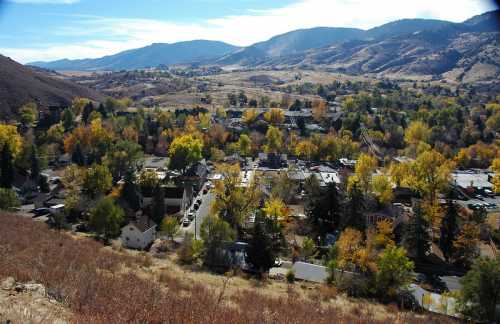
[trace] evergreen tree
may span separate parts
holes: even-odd
[[[329,233],[336,229],[340,226],[341,209],[340,196],[339,192],[335,183],[330,183],[326,191],[320,191],[316,194],[310,195],[307,213],[316,231],[322,235]]]
[[[161,224],[166,213],[165,198],[165,193],[163,188],[159,185],[156,189],[154,194],[152,207],[151,216],[152,220],[157,224]]]
[[[40,175],[40,163],[37,149],[35,145],[32,145],[31,148],[31,179],[37,183],[38,183]]]
[[[75,122],[75,116],[72,109],[68,108],[67,108],[63,111],[62,116],[63,125],[66,131],[69,131],[73,129]]]
[[[255,267],[259,274],[268,271],[274,264],[276,257],[276,252],[273,248],[273,244],[271,236],[267,229],[266,223],[263,215],[259,213],[256,217],[254,227],[252,230],[251,238],[249,242],[249,246],[247,252],[247,261]]]
[[[74,151],[72,155],[72,161],[76,164],[80,166],[84,166],[85,164],[85,157],[80,143],[78,142],[75,147]]]
[[[10,189],[14,180],[14,176],[13,155],[9,145],[5,143],[2,150],[1,162],[0,183],[1,187]]]
[[[364,232],[366,228],[366,220],[364,215],[365,207],[365,199],[362,191],[358,182],[354,182],[350,189],[348,194],[349,198],[346,209],[346,213],[344,215],[343,228],[351,227],[356,229],[360,231],[360,232]]]
[[[137,212],[141,207],[141,199],[139,191],[137,186],[135,182],[135,176],[133,170],[128,170],[125,175],[124,180],[125,182],[123,187],[121,196],[123,200],[127,202],[130,208]]]
[[[94,110],[94,106],[92,102],[88,102],[84,107],[82,114],[82,118],[85,123],[88,123],[88,120],[90,115]]]
[[[423,211],[420,205],[419,201],[414,208],[414,214],[407,225],[404,234],[403,243],[405,247],[409,254],[419,261],[423,260],[430,249],[431,243],[431,238],[429,232],[429,223],[425,219],[423,215]]]
[[[454,203],[450,200],[448,200],[446,212],[442,220],[441,227],[441,232],[439,244],[444,256],[447,261],[449,260],[453,253],[453,243],[459,231],[458,218],[458,212],[456,207]]]
[[[50,188],[47,177],[48,176],[42,175],[40,176],[39,177],[39,182],[38,182],[40,189],[40,191],[46,193],[50,192]]]

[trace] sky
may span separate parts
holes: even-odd
[[[0,53],[22,63],[63,59],[95,58],[117,53],[124,50],[146,46],[152,43],[169,43],[198,39],[217,40],[240,46],[247,46],[260,41],[265,41],[273,36],[297,29],[323,26],[332,27],[353,27],[367,29],[392,21],[405,18],[430,18],[461,22],[475,15],[496,9],[494,2],[487,0],[0,0]]]

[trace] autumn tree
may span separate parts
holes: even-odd
[[[296,146],[295,147],[295,154],[304,160],[309,161],[311,161],[313,157],[317,154],[318,150],[318,147],[313,143],[309,140],[303,140],[299,142],[298,142]]]
[[[178,220],[174,217],[165,217],[161,223],[161,231],[169,240],[173,242],[175,235],[177,235],[179,231],[180,227]]]
[[[266,144],[265,148],[266,152],[271,153],[280,153],[283,147],[283,135],[281,131],[277,128],[272,126],[267,130],[266,137]]]
[[[118,141],[111,149],[104,158],[104,160],[113,175],[114,179],[118,179],[122,178],[126,171],[130,169],[135,170],[137,167],[143,156],[143,152],[141,146],[136,143],[129,141]]]
[[[270,110],[265,113],[264,114],[264,119],[269,123],[273,125],[278,125],[283,123],[285,119],[284,112],[282,109],[276,108],[271,108]]]
[[[21,152],[23,145],[23,140],[21,136],[18,132],[16,126],[3,124],[0,123],[0,148],[3,149],[7,144],[9,147],[9,149],[13,157],[15,157]]]
[[[325,119],[327,110],[327,105],[325,101],[321,100],[315,100],[312,105],[312,113],[313,119],[317,122],[321,122]]]
[[[82,186],[83,186],[83,192],[88,196],[93,199],[108,192],[112,186],[112,176],[108,168],[104,165],[94,164],[89,168],[85,174]]]
[[[290,213],[284,202],[279,198],[277,197],[272,197],[264,203],[263,211],[266,216],[280,221],[286,221]]]
[[[235,164],[234,165],[222,164],[217,166],[216,170],[223,175],[223,180],[215,182],[215,186],[214,190],[215,196],[212,208],[213,213],[219,216],[230,224],[232,228],[236,229],[240,227],[251,213],[257,208],[260,201],[260,191],[257,183],[253,180],[247,185],[241,186],[241,178],[239,165]]]
[[[360,188],[365,194],[368,193],[371,188],[371,184],[372,176],[376,169],[378,165],[377,159],[373,156],[362,153],[359,157],[356,163],[355,168],[355,175],[359,181]]]
[[[189,134],[175,138],[171,145],[169,149],[170,165],[171,168],[177,170],[185,171],[187,167],[191,166],[202,159],[203,142]]]
[[[479,256],[479,230],[477,224],[471,223],[464,223],[462,227],[456,238],[453,242],[453,248],[454,250],[453,257],[456,263],[466,268],[470,267],[474,259]]]
[[[493,160],[491,167],[492,171],[496,172],[493,178],[492,181],[494,188],[495,193],[500,193],[500,158],[497,158]]]
[[[393,229],[393,222],[390,220],[382,220],[377,222],[376,227],[376,234],[375,232],[374,242],[377,248],[386,248],[386,247],[395,245]]]
[[[388,177],[384,175],[376,175],[372,177],[372,189],[374,194],[378,201],[382,205],[386,205],[392,202],[393,198],[393,192],[392,185]]]
[[[252,109],[246,109],[243,114],[242,118],[243,122],[244,123],[248,126],[250,126],[254,124],[256,122],[259,115],[256,109],[250,108]]]
[[[413,121],[408,127],[405,132],[405,142],[409,145],[415,147],[421,142],[428,142],[429,138],[431,134],[431,131],[428,126],[424,123],[420,121]]]
[[[240,153],[240,155],[245,157],[246,156],[250,155],[252,142],[249,136],[245,134],[241,134],[239,139],[238,142],[238,149]]]
[[[363,246],[363,236],[361,232],[357,230],[350,228],[346,228],[341,234],[335,244],[336,249],[338,256],[338,264],[339,268],[346,270],[355,270],[359,251]]]
[[[366,207],[365,204],[365,198],[360,185],[358,181],[355,181],[350,184],[348,191],[348,199],[343,218],[342,223],[342,227],[351,227],[359,230],[364,231],[366,227],[366,221],[364,213]]]
[[[317,255],[316,246],[314,240],[308,237],[304,238],[304,239],[300,248],[300,253],[304,261],[305,262],[306,262],[310,259],[315,257]]]

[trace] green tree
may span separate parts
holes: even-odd
[[[195,262],[200,256],[203,248],[203,242],[200,240],[195,240],[193,234],[185,231],[184,237],[182,243],[180,247],[177,251],[177,255],[180,262],[184,264],[191,264]]]
[[[317,254],[315,241],[307,236],[303,241],[300,249],[301,255],[304,261],[307,262],[310,258],[314,258]]]
[[[0,209],[3,210],[10,210],[11,208],[20,206],[20,202],[15,192],[11,189],[4,188],[0,188]]]
[[[139,144],[129,141],[119,141],[106,155],[104,159],[110,170],[115,180],[116,179],[120,179],[124,175],[126,171],[130,169],[135,170],[138,164],[141,160],[143,156],[143,152],[141,147]]]
[[[75,116],[73,110],[69,108],[66,108],[63,112],[61,117],[62,119],[63,125],[65,130],[69,131],[73,129],[75,124]]]
[[[162,224],[166,213],[165,196],[165,192],[163,187],[162,186],[158,186],[155,190],[152,205],[152,212],[151,217],[153,221],[157,224]]]
[[[124,184],[121,192],[121,196],[122,200],[126,202],[131,209],[135,211],[139,210],[141,207],[141,199],[138,187],[135,182],[135,174],[132,170],[128,170],[125,174],[124,180]]]
[[[75,148],[72,154],[72,162],[78,165],[78,166],[82,166],[85,165],[85,156],[82,149],[80,142],[77,142],[75,146]]]
[[[500,255],[494,259],[484,258],[478,258],[473,264],[471,269],[461,280],[462,288],[459,300],[459,307],[462,313],[471,319],[483,322],[488,322],[493,323],[495,320],[495,308],[500,302]]]
[[[242,156],[247,156],[250,154],[251,148],[251,140],[249,136],[245,134],[241,134],[238,143],[238,148],[241,155]]]
[[[426,220],[423,215],[423,211],[419,203],[417,203],[414,209],[414,213],[406,226],[404,234],[403,243],[404,246],[410,255],[418,261],[422,261],[430,250],[431,242],[431,238],[429,232],[429,224]]]
[[[375,275],[376,288],[381,296],[394,297],[401,288],[405,288],[411,282],[412,276],[412,272],[414,268],[414,264],[407,258],[405,249],[400,247],[393,246],[389,246],[379,255],[376,261],[377,268],[378,270]]]
[[[280,153],[283,147],[283,136],[282,132],[277,128],[272,126],[267,130],[266,137],[267,143],[265,148],[268,153]]]
[[[30,154],[31,156],[31,169],[31,179],[36,182],[40,181],[39,180],[40,174],[40,162],[38,154],[38,151],[35,145],[32,145]]]
[[[1,165],[0,180],[0,184],[2,188],[11,188],[14,180],[14,174],[13,155],[9,144],[5,144],[3,147],[0,167]]]
[[[366,220],[364,215],[365,207],[365,198],[358,181],[354,181],[350,186],[348,192],[348,200],[346,208],[346,212],[344,213],[343,228],[350,227],[357,229],[362,232],[364,232],[366,225]]]
[[[458,216],[458,212],[456,206],[450,199],[447,204],[446,212],[442,220],[440,230],[441,232],[439,244],[443,254],[448,262],[453,254],[453,243],[459,231]]]
[[[316,232],[323,236],[340,227],[341,218],[342,214],[341,197],[336,184],[332,182],[328,186],[324,191],[320,189],[312,190],[308,195],[308,201],[306,210],[308,217]]]
[[[31,127],[37,120],[38,116],[37,105],[34,103],[28,103],[21,107],[19,111],[20,118],[20,122],[26,127]]]
[[[185,171],[187,167],[188,167],[202,159],[203,143],[200,139],[195,138],[194,136],[189,134],[178,137],[174,139],[169,149],[170,165],[171,168],[176,170]]]
[[[174,217],[165,217],[162,222],[161,225],[161,229],[162,233],[164,233],[170,241],[173,241],[175,237],[179,231],[180,227],[178,220]]]
[[[254,266],[255,270],[260,274],[269,270],[274,264],[277,254],[273,247],[273,243],[271,233],[267,230],[266,219],[259,212],[256,217],[254,226],[251,232],[251,238],[249,241],[249,246],[247,252],[247,261]]]
[[[117,205],[115,203],[113,199],[109,197],[105,197],[100,199],[94,208],[90,212],[89,225],[98,235],[103,235],[106,240],[110,238],[116,237],[120,234],[120,230],[122,225],[124,221],[124,211]]]
[[[112,185],[112,176],[107,166],[103,165],[94,164],[91,168],[88,169],[84,177],[83,186],[83,192],[91,198],[95,198],[106,193],[111,189]]]
[[[464,223],[462,227],[456,238],[453,242],[453,248],[455,264],[456,263],[466,268],[470,267],[474,259],[479,256],[479,229],[476,223]]]
[[[203,241],[203,263],[210,268],[218,270],[227,269],[229,265],[227,255],[225,249],[228,243],[234,242],[235,237],[235,233],[231,228],[230,224],[216,216],[210,216],[205,219],[201,225],[201,237]]]

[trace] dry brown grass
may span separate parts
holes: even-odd
[[[18,281],[34,281],[44,284],[62,304],[66,305],[73,315],[72,321],[76,323],[119,323],[130,322],[139,323],[351,323],[383,323],[388,321],[403,323],[443,323],[428,317],[401,313],[391,314],[375,313],[375,309],[367,303],[357,303],[336,297],[332,291],[320,291],[320,297],[311,298],[306,295],[314,290],[309,288],[303,289],[296,285],[292,288],[285,284],[266,283],[257,288],[253,287],[251,282],[239,277],[216,276],[179,267],[169,260],[151,259],[138,253],[132,255],[115,252],[111,247],[103,248],[101,244],[86,238],[76,240],[67,234],[49,230],[45,225],[11,215],[0,215],[0,278],[12,276]],[[320,303],[320,299],[329,300]]]

